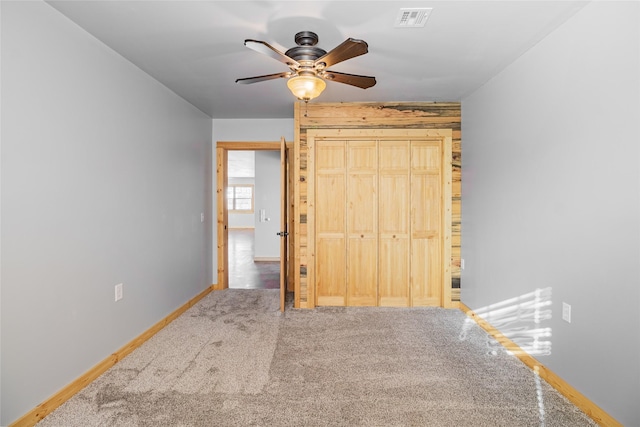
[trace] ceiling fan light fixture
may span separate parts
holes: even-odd
[[[306,102],[319,96],[327,86],[323,79],[317,77],[314,75],[300,75],[291,78],[287,81],[287,85],[293,94],[297,98]]]

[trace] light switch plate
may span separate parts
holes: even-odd
[[[569,323],[571,323],[571,305],[567,304],[568,303],[563,302],[562,309],[562,319]]]
[[[121,283],[116,285],[115,286],[115,300],[116,302],[122,299],[123,297],[123,284]]]

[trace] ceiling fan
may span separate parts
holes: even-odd
[[[374,86],[376,82],[375,77],[349,74],[332,71],[327,68],[341,62],[368,53],[368,46],[365,41],[352,38],[349,38],[329,52],[317,47],[318,37],[316,33],[309,31],[302,31],[295,35],[296,46],[283,53],[264,41],[249,39],[245,40],[244,44],[251,49],[266,55],[283,63],[289,67],[290,71],[253,77],[236,79],[236,83],[247,84],[280,78],[288,78],[287,85],[292,92],[297,98],[306,102],[318,96],[326,87],[325,80],[347,84],[365,89]]]

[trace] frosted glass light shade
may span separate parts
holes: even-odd
[[[323,80],[315,76],[309,75],[302,75],[300,76],[292,77],[287,81],[287,85],[295,97],[301,100],[308,101],[315,98],[320,95],[327,85]]]

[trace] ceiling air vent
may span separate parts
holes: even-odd
[[[429,16],[433,8],[401,8],[397,16],[395,24],[395,28],[413,28],[424,27]]]

